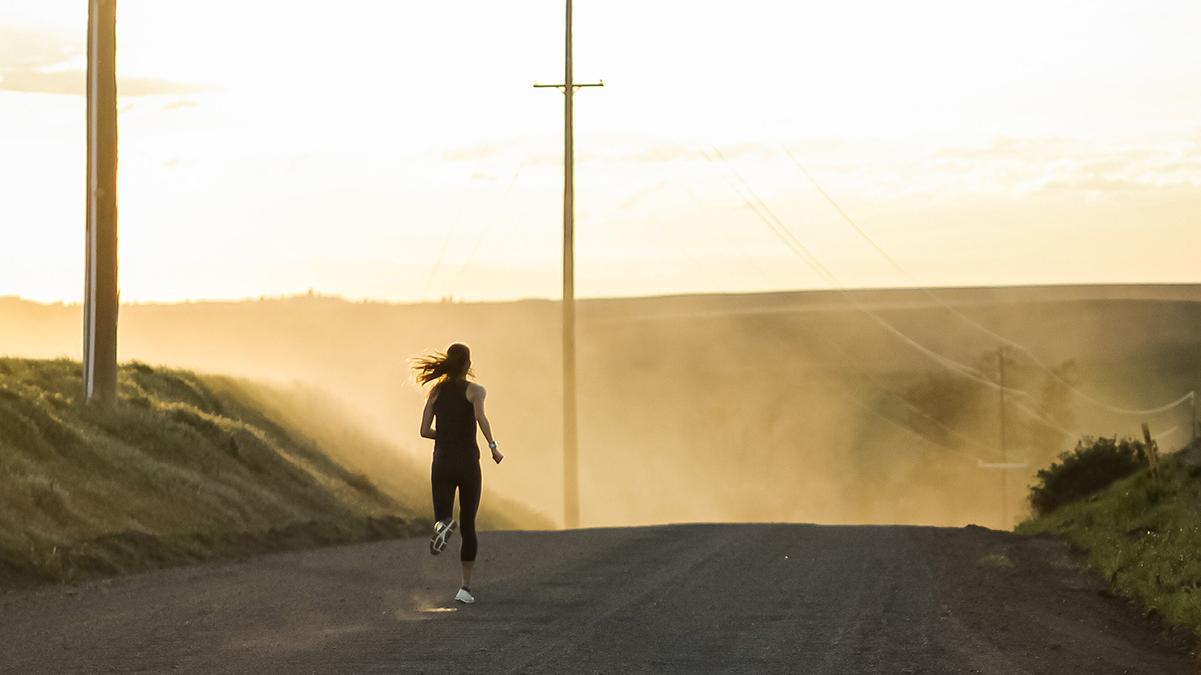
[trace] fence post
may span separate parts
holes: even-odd
[[[1144,422],[1141,426],[1145,443],[1146,454],[1151,474],[1154,482],[1158,485],[1158,480],[1159,476],[1158,471],[1159,466],[1158,459],[1158,450],[1157,443],[1151,435],[1149,428],[1148,423]]]

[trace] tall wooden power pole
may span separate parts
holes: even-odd
[[[117,131],[116,40],[115,32],[116,0],[89,0],[87,73],[86,268],[84,311],[84,334],[83,357],[84,393],[86,401],[107,404],[116,400],[118,293],[117,276]]]
[[[1005,347],[1000,347],[998,351],[999,369],[999,399],[1000,441],[1001,463],[1008,464],[1007,449],[1007,439],[1005,397],[1006,388],[1005,379]],[[1008,489],[1007,470],[1003,469],[1000,472],[1001,476],[1002,520],[1002,529],[1007,531],[1010,527],[1008,508]]]
[[[574,156],[573,139],[573,94],[577,87],[602,87],[604,82],[581,84],[574,83],[572,60],[572,0],[566,0],[565,76],[563,84],[534,84],[539,88],[558,88],[563,90],[565,97],[564,146],[563,235],[563,293],[562,298],[563,368],[564,458],[564,523],[567,528],[579,527],[579,513],[578,430],[577,426],[574,275],[574,187],[573,174]]]

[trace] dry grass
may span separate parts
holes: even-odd
[[[398,535],[413,531],[411,511],[364,476],[337,463],[316,442],[262,414],[226,379],[217,393],[206,379],[189,372],[155,369],[136,363],[122,367],[119,378],[120,402],[109,412],[82,406],[77,399],[81,368],[77,362],[0,359],[0,585],[79,579],[207,558]]]
[[[1170,624],[1191,631],[1201,639],[1201,511],[1201,443],[1165,457],[1158,485],[1145,470],[1120,480],[1103,491],[1064,506],[1049,514],[1019,525],[1018,533],[1059,533],[1089,553],[1089,564],[1102,574],[1120,594],[1138,601],[1149,612],[1160,616]]]

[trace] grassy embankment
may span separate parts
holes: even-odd
[[[120,403],[108,413],[78,404],[81,366],[76,362],[0,359],[0,588],[85,579],[203,560],[423,533],[427,486],[423,472],[404,460],[395,449],[328,422],[314,423],[319,407],[329,419],[329,408],[317,397],[296,396],[243,381],[129,364],[120,368]],[[510,524],[485,511],[480,520],[495,527]],[[508,507],[506,514],[529,515]]]
[[[1170,625],[1188,630],[1201,639],[1201,444],[1195,444],[1163,458],[1157,486],[1146,469],[1120,480],[1104,490],[1066,505],[1048,514],[1021,524],[1016,531],[1023,534],[1059,533],[1088,553],[1089,564],[1106,578],[1117,593],[1140,603],[1148,612],[1159,616]]]

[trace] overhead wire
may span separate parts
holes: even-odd
[[[449,247],[449,244],[466,208],[467,200],[461,202],[451,225],[447,227],[443,241],[422,291],[422,297],[427,295],[442,265]]]
[[[922,284],[855,221],[812,175],[787,147],[781,144],[781,150],[808,180],[818,193],[829,203],[842,219],[847,224],[895,269],[910,281],[921,292],[933,300],[940,306],[1007,347],[1013,348],[1026,356],[1040,369],[1061,385],[1081,399],[1098,407],[1117,414],[1137,416],[1150,416],[1167,412],[1195,399],[1197,392],[1191,391],[1172,402],[1156,407],[1140,409],[1113,405],[1100,400],[1079,389],[1040,359],[1027,347],[990,329],[957,309]]]
[[[937,419],[882,383],[878,379],[855,366],[853,357],[840,345],[820,333],[818,337],[838,351],[843,357],[844,362],[861,375],[867,378],[881,392],[895,399],[911,411],[926,419],[950,434],[959,438],[967,443],[992,454],[1000,454],[997,449],[957,430]],[[750,201],[731,183],[732,190],[741,197],[745,206],[771,226],[760,212],[758,207]],[[948,447],[928,438],[910,427],[904,427],[907,431],[943,447]],[[895,425],[903,426],[883,415],[873,408],[872,412],[887,419]],[[701,150],[706,159],[712,162],[713,160],[706,149]],[[808,251],[801,242],[795,241],[803,250]],[[860,403],[861,407],[866,407],[866,404]]]
[[[468,265],[473,262],[483,241],[494,222],[500,218],[486,218],[478,231],[475,241],[468,255],[459,266],[456,278],[461,278]],[[518,180],[529,159],[528,157],[523,157],[516,167],[501,198],[501,204],[498,213],[503,211],[506,221],[511,213],[511,195]]]
[[[873,406],[864,402],[857,397],[844,390],[838,392],[843,398],[892,426],[914,437],[963,459],[979,463],[979,458],[966,452],[930,438],[909,426],[900,423],[885,415]]]
[[[427,295],[436,277],[442,266],[449,248],[450,242],[463,216],[470,201],[469,199],[461,199],[454,217],[446,228],[446,232],[443,241],[422,291],[423,298]],[[476,174],[484,158],[481,154],[475,158],[466,183],[468,189],[476,180]]]
[[[876,390],[899,402],[911,412],[920,416],[949,434],[958,438],[962,441],[988,454],[1001,455],[1000,450],[996,447],[955,429],[927,412],[904,396],[891,389],[878,378],[856,365],[854,357],[844,348],[835,341],[819,332],[816,336],[828,345],[832,347],[843,356],[843,363],[849,367],[860,376],[868,380]],[[911,427],[905,427],[910,431],[942,447],[948,447],[927,437]],[[898,427],[903,425],[893,421]],[[878,416],[886,417],[877,411]]]
[[[877,378],[857,367],[854,363],[855,359],[843,347],[820,333],[819,338],[839,352],[843,357],[843,361],[859,374],[869,380],[878,391],[896,400],[909,410],[930,422],[952,436],[990,455],[998,456],[1002,454],[999,449],[953,428],[925,411],[883,383]],[[912,427],[904,425],[882,413],[874,407],[843,391],[844,397],[852,400],[855,404],[908,433],[962,457],[978,461],[978,457],[930,438]],[[765,202],[759,207],[749,201],[734,184],[729,186],[742,198],[745,206],[770,225],[760,211],[762,209],[775,216]],[[816,261],[816,257],[794,235],[790,240]],[[701,151],[709,161],[713,161],[706,149]],[[743,180],[746,189],[751,190],[748,184]],[[715,147],[714,152],[720,153]]]
[[[913,412],[928,420],[951,435],[959,438],[991,455],[1000,455],[1000,451],[943,423],[883,384],[876,378],[856,368],[846,351],[824,336],[818,336],[848,357],[848,362],[854,370],[871,381],[881,393],[896,399]],[[960,449],[929,437],[911,426],[903,424],[882,413],[875,407],[863,401],[858,397],[851,394],[844,389],[839,394],[856,405],[904,432],[934,446],[941,448],[962,458],[977,462],[979,458]]]
[[[712,147],[712,151],[735,177],[752,199],[753,204],[739,191],[735,190],[751,210],[799,257],[850,304],[903,342],[945,368],[981,385],[1019,397],[1033,399],[1025,390],[1003,386],[986,378],[975,369],[930,349],[912,338],[853,297],[834,273],[827,268],[817,257],[783,222],[718,148]],[[1079,432],[1066,429],[1040,412],[1026,405],[1014,402],[1014,406],[1055,430],[1070,436],[1080,436]],[[701,151],[707,160],[714,161],[707,148]]]
[[[882,383],[878,379],[855,366],[853,357],[837,343],[823,335],[817,336],[841,353],[846,364],[870,381],[879,392],[897,400],[908,409],[932,423],[951,435],[989,454],[1000,455],[1000,450],[963,433],[953,428],[929,414],[898,393]],[[843,391],[843,396],[862,408],[907,433],[938,447],[964,458],[979,461],[978,457],[930,438],[912,427],[902,424],[883,414],[879,410],[847,392]],[[744,204],[758,215],[758,208],[743,197]],[[766,274],[755,264],[754,269],[766,280]],[[802,249],[807,250],[801,242],[793,237],[795,243]],[[713,161],[706,150],[701,150],[707,159]],[[737,188],[731,184],[731,188],[742,197]],[[739,249],[745,255],[745,250]]]

